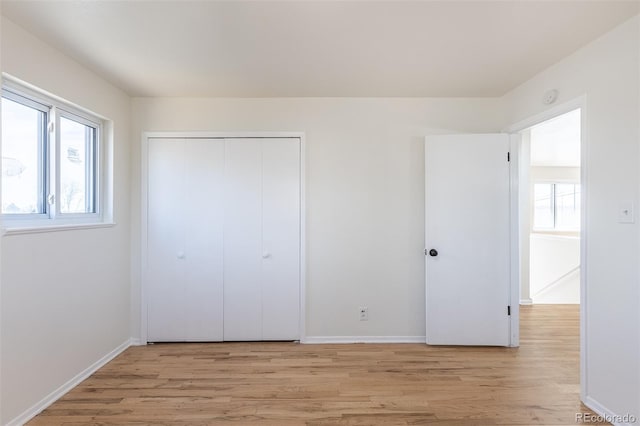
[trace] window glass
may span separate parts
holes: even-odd
[[[3,196],[2,209],[2,214],[41,214],[45,212],[44,199],[44,167],[43,155],[46,132],[47,113],[7,98],[2,98],[2,192]]]
[[[59,200],[61,213],[90,213],[95,212],[94,194],[95,182],[94,167],[95,161],[96,129],[63,116],[60,120],[60,195]]]
[[[536,183],[534,186],[534,228],[539,229],[554,229],[554,217],[553,194],[553,184],[544,184]]]
[[[534,186],[534,210],[533,225],[534,229],[543,230],[576,231],[580,229],[580,213],[581,197],[579,184],[552,183],[536,183]]]
[[[580,229],[580,185],[574,184],[555,184],[556,200],[556,228],[566,230],[576,230]]]

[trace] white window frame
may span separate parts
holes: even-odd
[[[45,112],[48,120],[40,168],[40,172],[44,174],[43,184],[44,188],[43,198],[44,213],[36,214],[1,214],[2,227],[5,234],[17,233],[40,232],[50,230],[58,230],[81,227],[91,227],[113,224],[105,222],[105,189],[104,174],[106,167],[104,161],[105,143],[104,139],[107,120],[89,111],[26,84],[10,79],[3,75],[2,88],[2,96],[25,105]],[[61,156],[59,140],[60,136],[60,120],[63,117],[95,129],[95,145],[91,168],[93,184],[90,189],[94,211],[85,213],[61,213],[60,208],[60,164]]]
[[[553,219],[553,227],[548,228],[544,227],[535,227],[535,203],[533,207],[531,219],[532,232],[541,233],[580,233],[580,226],[576,229],[572,228],[568,228],[558,227],[558,220],[556,192],[556,185],[561,184],[579,185],[581,197],[582,197],[582,186],[580,182],[575,180],[551,179],[552,180],[544,179],[542,180],[536,180],[532,182],[532,194],[534,193],[533,189],[537,184],[550,185],[552,186],[551,195],[551,207]]]
[[[14,214],[2,214],[3,219],[19,218],[28,221],[36,221],[48,219],[47,206],[47,195],[49,191],[47,175],[48,171],[47,163],[49,157],[47,139],[47,124],[51,119],[49,106],[30,96],[27,96],[14,90],[6,90],[3,86],[1,97],[39,111],[45,114],[45,120],[43,132],[42,139],[38,148],[39,154],[38,162],[39,172],[39,184],[38,193],[39,202],[42,206],[42,212],[36,213]]]
[[[101,159],[100,138],[102,134],[102,123],[90,120],[83,116],[73,112],[57,107],[55,111],[55,122],[54,126],[55,140],[55,178],[55,191],[56,199],[54,204],[55,206],[51,213],[54,219],[60,219],[77,221],[80,220],[100,220],[101,216],[100,187],[100,172],[101,168],[100,163]],[[83,213],[62,213],[60,207],[59,203],[61,191],[61,173],[60,162],[62,155],[59,142],[60,120],[63,117],[95,129],[95,147],[93,150],[92,164],[89,165],[93,176],[93,184],[88,188],[93,206],[93,212]]]

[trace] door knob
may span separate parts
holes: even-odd
[[[269,258],[271,257],[271,253],[267,252],[265,252],[262,254],[262,258],[265,259]]]
[[[439,256],[438,255],[438,251],[435,249],[430,249],[429,251],[429,255],[433,257]]]

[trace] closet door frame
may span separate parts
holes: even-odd
[[[148,154],[149,140],[158,138],[179,139],[199,138],[208,139],[257,138],[261,139],[280,138],[298,138],[300,145],[300,246],[299,283],[300,287],[299,308],[299,334],[300,342],[304,343],[306,339],[305,325],[306,311],[306,201],[305,193],[306,189],[306,163],[305,134],[301,132],[166,132],[148,131],[142,133],[141,144],[141,180],[140,231],[140,280],[139,297],[140,303],[139,307],[140,315],[140,340],[133,339],[133,344],[146,345],[148,341],[147,329],[148,325],[147,317],[148,311],[148,292],[147,288],[149,276],[148,271],[148,206],[149,162]]]

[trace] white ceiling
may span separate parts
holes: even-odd
[[[580,167],[581,161],[580,149],[581,143],[581,109],[576,110],[566,113],[532,127],[530,130],[530,162],[532,166],[575,167]]]
[[[50,0],[44,1],[2,0],[2,15],[66,53],[134,96],[212,96],[229,97],[382,96],[420,97],[500,96],[638,12],[637,1],[371,1],[120,1],[108,0],[86,1]]]

